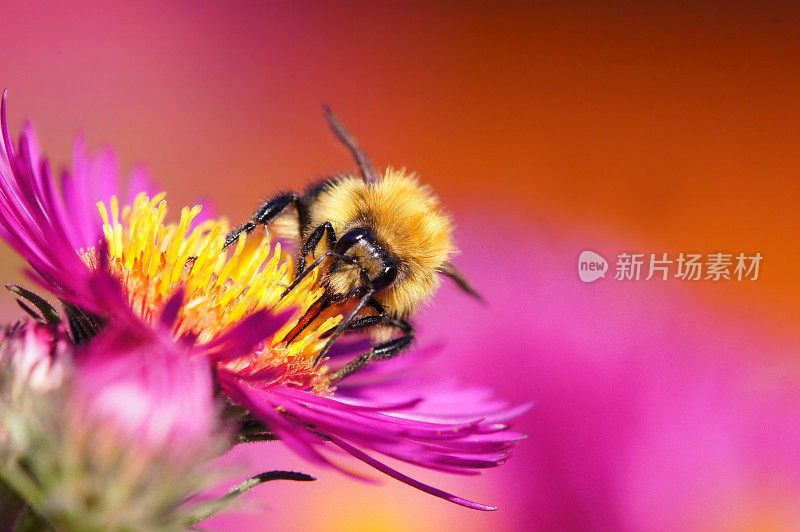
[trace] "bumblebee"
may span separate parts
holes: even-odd
[[[317,268],[323,268],[324,295],[309,310],[291,334],[295,336],[333,304],[354,303],[332,334],[317,360],[321,360],[336,338],[344,332],[369,331],[374,343],[371,349],[333,374],[330,380],[338,381],[361,368],[371,361],[390,358],[408,347],[414,338],[414,329],[407,320],[419,306],[430,299],[440,284],[440,274],[452,278],[463,291],[477,298],[481,298],[450,260],[456,249],[452,239],[453,226],[450,218],[443,210],[437,197],[412,174],[389,168],[380,176],[358,143],[326,105],[324,111],[333,133],[349,149],[357,164],[360,173],[333,176],[321,181],[302,194],[287,192],[276,195],[257,208],[249,220],[230,232],[225,239],[225,248],[236,242],[242,233],[249,234],[262,224],[280,237],[294,242],[298,249],[294,281],[285,291],[291,291],[308,273]]]

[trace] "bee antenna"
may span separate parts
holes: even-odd
[[[323,104],[323,109],[330,126],[336,136],[351,152],[359,166],[360,172],[364,181],[370,183],[378,182],[379,178],[369,158],[359,145],[355,139],[332,111],[329,106]]]
[[[439,268],[439,273],[440,273],[452,279],[462,291],[473,297],[483,304],[487,303],[481,295],[471,284],[464,274],[451,262],[447,262]]]

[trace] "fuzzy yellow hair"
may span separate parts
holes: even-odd
[[[398,262],[398,279],[388,288],[374,296],[394,317],[407,317],[421,304],[430,298],[439,285],[439,273],[455,250],[452,239],[452,223],[429,188],[419,183],[414,174],[408,174],[403,170],[387,169],[383,178],[375,182],[367,182],[356,176],[345,176],[335,179],[312,202],[310,231],[325,222],[330,222],[336,235],[340,236],[355,228],[370,228],[380,242]],[[328,281],[331,287],[343,287],[357,280],[345,278],[346,272],[337,277],[334,273]]]

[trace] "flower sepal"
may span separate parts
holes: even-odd
[[[212,516],[225,508],[241,496],[263,483],[276,480],[284,480],[305,482],[318,480],[310,475],[298,472],[291,471],[273,470],[256,475],[235,486],[223,496],[203,504],[197,505],[195,514],[190,518],[186,524],[187,527],[196,525]]]

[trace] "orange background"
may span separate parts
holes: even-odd
[[[511,211],[525,223],[547,223],[562,228],[601,227],[638,243],[638,251],[761,252],[764,258],[759,282],[697,286],[721,305],[738,305],[791,327],[800,318],[797,231],[800,129],[800,9],[790,3],[673,5],[573,3],[535,6],[450,3],[403,5],[349,3],[257,6],[244,2],[199,6],[195,3],[79,3],[35,9],[25,2],[4,2],[0,83],[9,88],[12,128],[28,117],[35,121],[46,150],[57,163],[68,163],[72,137],[80,127],[93,145],[113,144],[125,165],[144,159],[174,201],[188,202],[203,194],[215,198],[222,213],[238,219],[278,187],[300,188],[315,175],[352,167],[347,155],[332,139],[319,113],[320,102],[329,102],[362,141],[378,164],[404,165],[419,172],[454,210],[481,210],[490,218]]]
[[[758,282],[682,283],[719,310],[755,318],[772,330],[799,338],[800,292],[798,229],[800,162],[800,8],[790,3],[615,3],[600,5],[584,2],[535,5],[463,3],[256,5],[252,3],[73,2],[36,8],[28,2],[4,2],[0,10],[0,85],[8,87],[11,128],[17,132],[24,118],[33,119],[45,150],[57,164],[69,162],[72,139],[79,128],[87,133],[91,145],[114,145],[125,168],[143,159],[175,205],[211,196],[222,213],[237,221],[247,216],[258,200],[281,188],[300,189],[314,177],[353,167],[348,154],[331,138],[319,106],[327,101],[361,141],[377,165],[394,164],[418,171],[456,215],[507,219],[524,227],[549,227],[578,236],[606,234],[639,252],[761,253],[764,257]],[[22,263],[2,247],[4,275]],[[2,299],[4,317],[15,313],[11,297]]]

